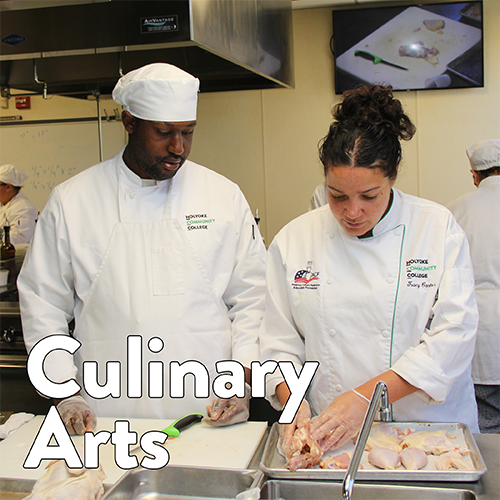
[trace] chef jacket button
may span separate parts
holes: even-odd
[[[388,330],[384,330],[382,331],[382,335],[384,338],[388,338],[390,336],[390,332]]]
[[[333,284],[333,281],[335,281],[331,278],[330,277],[327,281],[328,286],[329,285]]]
[[[331,329],[330,331],[329,329],[329,335],[332,337],[336,335],[336,331],[335,329]]]
[[[335,387],[335,390],[338,392],[342,392],[342,386],[339,384],[338,383]]]
[[[396,236],[400,236],[402,232],[402,231],[401,227],[397,227],[394,231],[394,233]]]
[[[394,282],[394,278],[390,276],[386,279],[386,281],[388,284],[392,284]]]
[[[129,195],[129,196],[132,200],[135,196],[135,193],[134,192],[130,192]]]
[[[335,235],[334,233],[330,233],[329,236],[330,239],[333,239]]]

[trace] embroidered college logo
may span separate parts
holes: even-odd
[[[432,280],[435,279],[435,273],[437,270],[437,265],[432,264],[429,259],[415,258],[407,260],[405,264],[407,281],[406,286],[410,288],[425,289],[434,288],[438,285]]]
[[[216,222],[215,218],[210,218],[205,214],[191,214],[185,216],[187,229],[188,231],[197,230],[209,230],[209,225]]]
[[[320,286],[319,279],[319,272],[312,272],[312,261],[308,261],[307,269],[303,269],[296,272],[292,285],[293,289],[314,289]]]

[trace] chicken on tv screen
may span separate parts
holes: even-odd
[[[332,47],[335,65],[335,92],[339,94],[363,84],[376,84],[391,85],[394,90],[411,90],[484,87],[483,54],[483,6],[481,1],[468,2],[436,3],[348,9],[333,10],[333,28]]]

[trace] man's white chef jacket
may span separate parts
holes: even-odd
[[[479,322],[475,353],[472,364],[472,374],[474,383],[488,385],[500,385],[500,175],[487,177],[481,181],[476,191],[467,194],[452,202],[449,207],[460,225],[464,229],[469,242],[474,271],[475,285],[479,314]]]
[[[187,160],[171,181],[142,181],[124,165],[121,153],[113,158],[86,170],[56,187],[51,194],[43,211],[18,280],[24,337],[28,350],[39,340],[49,335],[68,332],[67,324],[74,316],[78,329],[78,320],[108,245],[114,227],[119,221],[119,195],[132,222],[160,220],[165,204],[167,185],[171,182],[170,213],[184,231],[213,289],[214,296],[225,304],[231,324],[231,357],[245,366],[258,359],[258,330],[263,316],[265,248],[247,203],[239,188],[229,180],[214,172]],[[76,378],[77,369],[70,354],[63,351],[57,351],[49,355],[58,357],[49,370],[50,378],[55,382]],[[203,325],[204,317],[203,304],[196,304],[189,312]],[[201,348],[206,356],[206,348],[192,344],[192,359],[196,360]],[[113,360],[113,352],[102,354],[103,359]],[[189,300],[189,283],[186,283],[185,300]],[[109,289],[109,300],[113,301],[113,290]],[[150,333],[162,337],[162,331]],[[127,332],[123,332],[123,341],[126,342]],[[137,254],[137,259],[146,258]]]

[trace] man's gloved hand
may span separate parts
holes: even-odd
[[[94,412],[81,396],[77,395],[63,400],[57,405],[57,409],[65,425],[67,430],[70,435],[82,435],[87,431],[94,431],[97,425],[97,418]]]
[[[318,441],[322,449],[326,451],[332,447],[339,447],[349,439],[355,436],[359,431],[363,422],[369,403],[367,399],[351,390],[335,398],[331,404],[317,416],[311,419],[311,434],[312,438]]]
[[[251,391],[249,385],[245,383],[245,396],[242,398],[234,397],[227,399],[218,398],[212,402],[212,406],[207,407],[208,418],[204,418],[202,421],[213,427],[219,427],[231,425],[247,421],[249,417],[249,404]]]
[[[288,424],[280,424],[280,434],[277,447],[279,453],[284,456],[288,460],[290,457],[290,449],[292,438],[296,430],[304,426],[311,418],[311,412],[309,404],[305,399],[303,399],[292,423]]]
[[[71,469],[67,467],[64,460],[53,461],[47,466],[47,470],[43,476],[37,480],[30,495],[25,500],[98,500],[103,496],[104,492],[103,482],[106,477],[101,465],[96,469]]]

